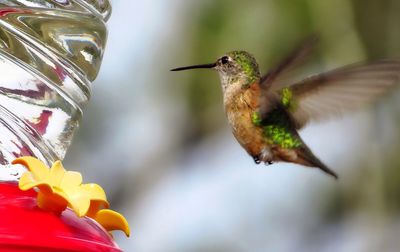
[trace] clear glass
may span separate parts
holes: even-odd
[[[82,110],[90,98],[91,90],[91,83],[96,77],[100,67],[106,42],[107,34],[105,23],[111,12],[109,0],[0,0],[0,165],[9,165],[11,161],[17,157],[29,155],[37,157],[49,165],[56,160],[62,160],[82,117]]]

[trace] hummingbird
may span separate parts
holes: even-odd
[[[289,162],[319,169],[337,179],[337,174],[316,157],[297,132],[311,121],[326,119],[334,115],[339,115],[346,111],[350,111],[371,103],[386,93],[399,82],[400,74],[400,60],[383,60],[367,63],[356,63],[318,74],[310,76],[302,80],[292,82],[286,78],[289,72],[303,63],[305,58],[309,55],[317,40],[313,37],[306,40],[278,64],[264,75],[260,74],[259,67],[254,56],[245,51],[232,51],[225,54],[212,63],[175,68],[170,71],[178,71],[203,68],[217,70],[222,88],[224,109],[233,134],[239,143],[253,159],[257,164],[264,163],[268,165],[274,162]]]

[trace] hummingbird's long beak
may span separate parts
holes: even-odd
[[[209,64],[194,65],[190,66],[182,67],[172,69],[169,71],[179,71],[192,69],[207,68],[212,68],[216,67],[216,63],[213,63]]]

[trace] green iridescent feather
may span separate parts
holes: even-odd
[[[301,147],[302,143],[299,138],[293,135],[286,127],[279,125],[269,125],[264,127],[264,134],[272,143],[280,145],[283,148],[296,148]]]
[[[251,119],[252,119],[252,123],[257,126],[261,126],[262,119],[261,118],[260,114],[257,112],[253,112]]]
[[[276,144],[283,148],[291,149],[292,148],[297,148],[302,146],[302,142],[298,136],[290,129],[290,125],[288,120],[283,113],[278,109],[274,109],[267,117],[267,121],[263,122],[259,113],[255,111],[252,115],[252,121],[254,125],[258,126],[263,127],[263,133],[265,137],[266,137],[270,144]]]
[[[296,105],[293,99],[293,93],[290,88],[283,88],[281,91],[281,102],[284,107],[291,111],[295,110],[296,106]]]
[[[260,78],[260,75],[258,65],[253,56],[248,53],[249,52],[241,51],[234,51],[227,54],[231,57],[240,65],[241,69],[245,74],[248,78],[248,84],[252,83],[256,81]]]

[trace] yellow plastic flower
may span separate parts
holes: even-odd
[[[29,171],[25,172],[20,179],[18,187],[22,190],[28,190],[34,188],[39,189],[37,199],[38,205],[41,209],[59,214],[69,206],[80,218],[85,215],[94,219],[108,231],[117,230],[122,230],[128,237],[130,234],[129,225],[124,217],[120,214],[114,211],[107,209],[103,209],[110,207],[104,191],[98,184],[82,184],[82,175],[78,172],[66,171],[60,161],[55,161],[50,170],[43,162],[33,157],[28,156],[15,159],[12,163],[24,165]]]

